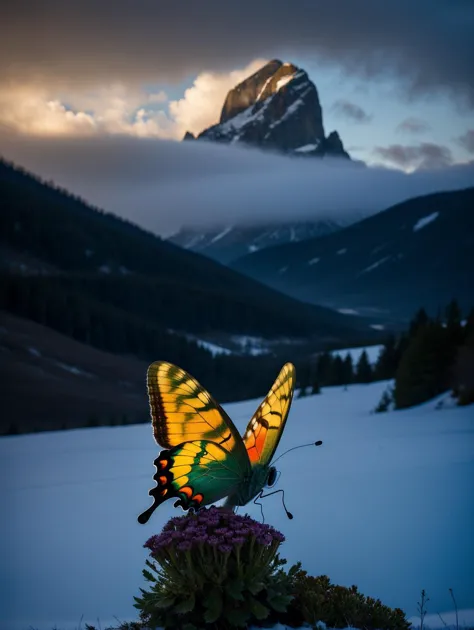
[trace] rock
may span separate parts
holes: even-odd
[[[290,63],[283,63],[279,60],[272,60],[255,73],[240,83],[228,93],[222,109],[219,123],[210,127],[199,134],[196,138],[225,143],[240,143],[261,148],[302,156],[316,156],[333,155],[350,159],[337,132],[332,132],[326,139],[324,131],[322,111],[317,90],[305,71]],[[184,139],[190,139],[195,137],[188,132]]]

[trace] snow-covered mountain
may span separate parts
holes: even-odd
[[[410,318],[415,310],[423,306],[434,314],[455,297],[467,311],[474,305],[474,188],[433,194],[411,199],[322,238],[306,240],[297,244],[288,243],[250,254],[232,263],[233,268],[301,300],[324,305],[346,313],[370,315],[378,314],[382,317]]]
[[[349,223],[337,222],[330,219],[323,219],[316,221],[312,221],[276,224],[257,226],[221,226],[207,229],[199,228],[185,227],[168,239],[173,243],[182,247],[205,255],[225,264],[251,253],[256,252],[271,246],[292,243],[333,233]]]
[[[198,134],[197,139],[227,143],[240,143],[299,156],[331,156],[349,158],[337,131],[333,131],[326,137],[323,125],[323,115],[316,87],[305,71],[291,63],[283,63],[279,60],[272,60],[255,73],[236,86],[228,93],[223,106],[219,122]],[[196,140],[195,136],[187,131],[184,140]]]

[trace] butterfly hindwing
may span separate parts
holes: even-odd
[[[242,466],[248,458],[239,434],[231,419],[209,393],[191,376],[187,372],[176,366],[166,362],[155,362],[148,368],[147,381],[154,436],[157,443],[165,448],[172,448],[187,441],[208,440],[219,444],[228,452],[233,452],[241,461]]]
[[[153,477],[157,485],[148,492],[154,499],[154,504],[137,518],[141,524],[146,523],[155,509],[162,503],[170,498],[177,497],[177,504],[186,510],[190,508],[197,509],[221,499],[233,493],[240,483],[244,482],[247,471],[240,466],[238,459],[217,443],[206,440],[196,440],[183,443],[169,450],[162,450],[154,463],[157,472]]]
[[[278,445],[287,419],[293,396],[295,384],[295,367],[290,363],[286,363],[283,367],[266,397],[260,405],[247,426],[243,439],[252,467],[258,464],[267,465],[270,461]]]

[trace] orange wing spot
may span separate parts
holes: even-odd
[[[162,469],[165,469],[167,466],[168,465],[168,461],[165,459],[159,461],[159,464]]]
[[[260,425],[260,430],[256,436],[255,445],[256,449],[260,455],[262,453],[264,448],[266,436],[268,431],[266,427],[262,425]]]
[[[168,490],[167,488],[163,488],[165,489],[161,490],[161,496],[164,496],[162,497],[166,496],[167,492],[168,494]]]
[[[167,477],[165,476],[160,476],[159,478],[159,482],[163,484],[164,486],[167,482]]]
[[[252,445],[247,451],[251,463],[257,462],[259,460],[259,456],[258,452],[255,447],[255,446]]]
[[[187,496],[189,498],[191,498],[193,494],[193,491],[191,487],[187,486],[184,486],[179,489],[179,492],[181,492]]]
[[[201,494],[197,494],[192,497],[192,500],[199,504],[202,503],[203,499],[203,495]]]

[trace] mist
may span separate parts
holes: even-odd
[[[0,155],[47,180],[51,180],[94,205],[128,219],[153,232],[167,237],[183,226],[245,225],[300,220],[334,219],[373,214],[408,198],[437,191],[458,189],[474,185],[474,162],[409,173],[381,167],[369,167],[348,160],[287,157],[253,149],[198,142],[179,142],[118,136],[108,136],[92,138],[38,137],[4,133],[0,140]]]

